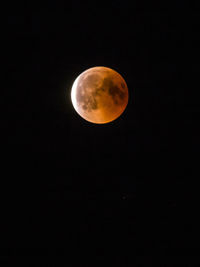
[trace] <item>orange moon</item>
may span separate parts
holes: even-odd
[[[108,123],[118,118],[122,114],[126,107],[128,103],[128,88],[126,83],[122,76],[117,72],[110,68],[104,67],[94,67],[88,69],[79,75],[74,82],[72,88],[71,93],[71,97],[72,103],[77,113],[84,119],[90,122],[99,124],[103,124]]]

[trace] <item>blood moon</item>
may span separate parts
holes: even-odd
[[[128,103],[128,88],[126,83],[122,76],[117,72],[110,68],[104,67],[94,67],[88,69],[82,73],[78,76],[73,84],[71,92],[71,97],[72,103],[76,111],[81,117],[90,122],[100,124],[108,123],[116,119],[122,114],[126,107]]]

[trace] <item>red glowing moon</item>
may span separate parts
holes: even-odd
[[[112,69],[105,67],[94,67],[85,71],[78,76],[75,81],[72,87],[71,93],[71,97],[72,103],[77,113],[83,118],[88,121],[93,123],[102,124],[110,122],[118,118],[122,114],[126,107],[128,103],[128,88],[126,83],[122,76],[117,72]]]

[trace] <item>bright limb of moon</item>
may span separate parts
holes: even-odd
[[[73,84],[71,92],[71,97],[72,103],[76,111],[77,109],[76,94],[76,90],[78,83],[78,78],[80,77],[76,78],[75,82]]]

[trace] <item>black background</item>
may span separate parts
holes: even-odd
[[[194,40],[190,34],[195,32],[195,19],[192,26],[188,24],[190,12],[195,17],[196,12],[182,2],[174,1],[173,5],[165,4],[147,4],[140,1],[68,1],[62,2],[52,1],[38,4],[30,2],[10,4],[6,13],[5,39],[3,54],[5,60],[6,78],[1,104],[3,110],[1,127],[2,139],[1,212],[1,246],[7,250],[2,260],[15,266],[17,259],[24,260],[27,266],[99,266],[107,264],[114,266],[137,266],[141,264],[148,266],[157,263],[161,266],[176,264],[199,263],[195,256],[198,248],[198,213],[196,181],[198,177],[193,167],[198,160],[191,157],[198,152],[199,144],[197,126],[197,99],[189,97],[185,70],[186,66],[193,70],[195,63],[187,65],[187,60],[195,55],[191,48],[188,56],[188,48]],[[126,81],[129,89],[129,103],[121,117],[111,123],[103,125],[92,124],[82,119],[73,108],[70,97],[71,87],[76,77],[86,69],[95,66],[104,66],[112,68],[120,73]]]

